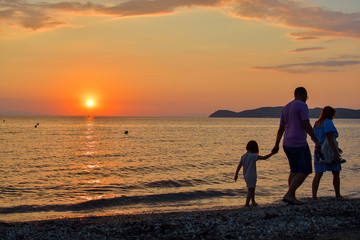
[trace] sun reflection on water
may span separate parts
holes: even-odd
[[[104,180],[100,179],[101,175],[96,175],[104,167],[99,161],[101,160],[96,157],[98,153],[98,135],[97,135],[95,119],[94,117],[87,117],[86,120],[84,135],[82,137],[83,141],[82,156],[91,158],[84,158],[85,162],[81,162],[82,167],[82,172],[86,174],[80,180],[79,184],[84,184],[88,192],[84,192],[78,197],[82,200],[91,201],[100,199],[106,197],[102,193],[101,186],[104,185]]]
[[[97,196],[89,196],[85,195],[80,197],[82,199],[84,199],[88,201],[98,200],[104,197],[103,195]]]
[[[95,149],[97,144],[95,132],[95,121],[93,117],[88,117],[86,120],[86,124],[85,137],[84,135],[85,140],[84,145],[85,145],[84,149],[85,153],[82,155],[89,156],[94,156],[96,153]]]

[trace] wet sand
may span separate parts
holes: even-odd
[[[360,199],[349,199],[337,200],[333,198],[323,198],[318,201],[304,200],[305,204],[296,206],[281,203],[250,208],[243,207],[227,209],[186,212],[162,213],[92,217],[58,219],[42,221],[22,222],[0,222],[0,239],[303,239],[331,240],[340,239],[360,239]]]

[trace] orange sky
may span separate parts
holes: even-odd
[[[308,107],[332,106],[360,109],[360,67],[360,4],[357,0],[336,1],[278,1],[252,0],[196,0],[184,1],[146,0],[92,1],[84,2],[54,0],[43,3],[35,0],[19,1],[1,0],[0,5],[0,113],[21,112],[62,115],[145,116],[206,116],[219,109],[238,111],[265,106],[282,106],[293,98],[293,90],[299,86],[307,87],[309,95]],[[90,107],[85,103],[91,98],[95,104]]]

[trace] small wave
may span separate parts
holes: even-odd
[[[4,134],[19,134],[23,132],[8,131],[9,132],[4,132]]]
[[[152,182],[145,184],[146,187],[155,188],[169,188],[186,187],[190,187],[194,186],[193,182],[195,181],[193,180],[181,180],[177,181],[165,180],[164,181],[160,181]],[[198,184],[200,183],[198,182],[203,180],[195,180],[197,186]]]
[[[108,154],[104,154],[94,155],[94,157],[100,158],[107,157],[105,158],[112,157],[125,157],[128,155],[126,154],[116,153],[110,154],[110,153]]]
[[[78,157],[82,157],[99,158],[110,158],[117,157],[115,158],[121,157],[119,158],[125,157],[128,155],[126,154],[95,154],[97,153],[93,154],[83,153],[85,154],[79,154]]]
[[[155,204],[172,203],[184,201],[188,201],[223,197],[236,196],[240,194],[238,190],[227,189],[229,190],[217,190],[197,191],[176,193],[160,194],[149,195],[141,196],[123,196],[114,198],[93,200],[79,203],[71,204],[40,205],[23,205],[12,207],[8,207],[0,208],[0,214],[28,213],[37,212],[47,212],[51,211],[60,212],[65,212],[70,211],[75,212],[98,209],[102,209],[114,207],[128,206],[132,205],[141,204]]]

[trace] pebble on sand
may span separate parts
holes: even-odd
[[[313,202],[309,200],[302,205],[285,205],[281,204],[248,208],[235,208],[219,210],[184,212],[124,215],[59,219],[41,221],[8,223],[0,222],[0,236],[4,239],[257,239],[295,239],[299,240],[310,239],[332,239],[327,237],[335,233],[340,237],[336,239],[343,239],[345,233],[349,235],[347,239],[358,239],[360,226],[360,199],[351,199],[337,200],[330,198]]]

